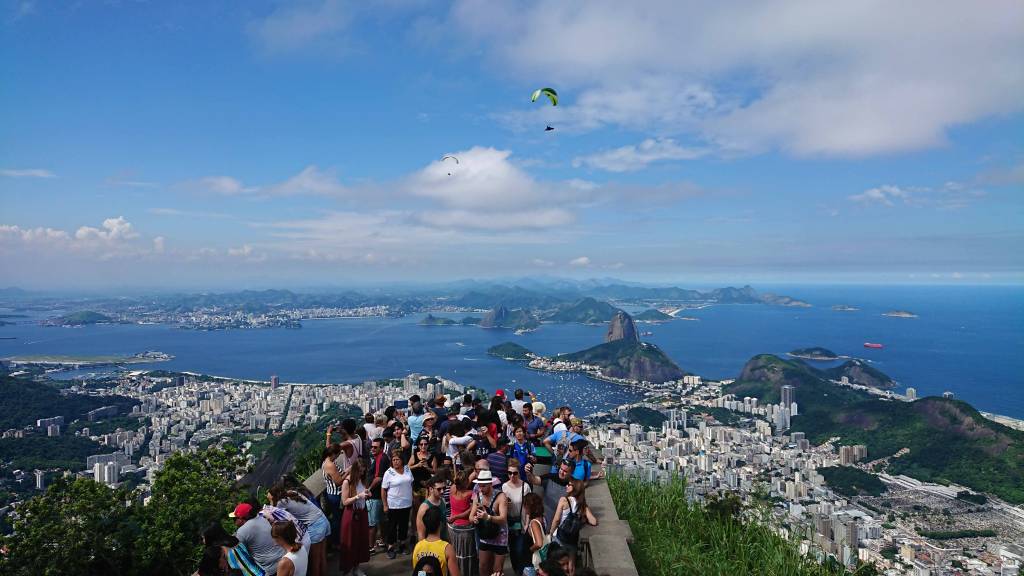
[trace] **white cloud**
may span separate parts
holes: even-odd
[[[488,230],[532,229],[543,229],[572,224],[575,219],[574,215],[567,210],[556,208],[507,212],[484,213],[465,210],[452,210],[426,211],[419,214],[417,218],[420,222],[433,226],[445,228],[470,228]]]
[[[48,179],[57,177],[55,174],[48,170],[42,169],[0,169],[0,175],[15,178],[41,178]]]
[[[591,261],[589,257],[585,256],[580,257],[576,258],[569,261],[569,265],[573,267],[587,267],[591,265]]]
[[[894,206],[896,201],[907,203],[912,195],[908,190],[892,185],[884,185],[869,189],[859,194],[849,196],[849,200],[865,204],[879,204],[887,206]]]
[[[543,259],[537,258],[530,261],[530,263],[534,266],[549,268],[555,266],[555,262]]]
[[[706,154],[706,150],[697,148],[684,148],[668,137],[657,139],[646,139],[637,145],[629,145],[586,156],[578,157],[573,160],[573,165],[577,167],[584,165],[612,172],[623,172],[640,170],[655,162],[677,160],[689,160],[698,158]]]
[[[85,226],[80,227],[75,234],[75,239],[84,242],[115,242],[134,239],[140,236],[134,229],[131,223],[120,216],[116,218],[109,218],[105,220],[100,228]]]
[[[22,228],[16,225],[0,225],[0,241],[8,243],[15,242],[20,242],[28,244],[53,243],[61,243],[69,241],[70,237],[65,231],[46,227],[26,228]]]
[[[272,195],[341,195],[347,190],[338,180],[332,171],[323,171],[314,165],[310,165],[294,176],[285,181],[267,188],[265,192]]]
[[[158,236],[153,239],[153,252],[157,254],[162,254],[165,252],[166,244],[165,238],[162,236]]]
[[[347,28],[351,19],[351,9],[347,2],[340,0],[315,0],[304,2],[284,3],[264,18],[250,22],[249,32],[263,48],[270,52],[285,52],[303,48],[310,44],[336,36]]]
[[[241,181],[235,178],[221,175],[204,177],[195,182],[189,184],[189,187],[198,189],[209,192],[226,195],[235,195],[256,192],[259,188],[244,185]]]
[[[528,112],[565,123],[559,129],[589,129],[608,124],[635,129],[656,128],[661,135],[685,134],[703,138],[726,150],[750,152],[778,148],[797,155],[868,155],[942,146],[951,127],[1020,110],[1024,104],[1024,39],[1019,23],[1024,20],[1024,5],[1016,0],[992,0],[981,10],[969,3],[949,1],[865,2],[840,4],[800,1],[765,3],[754,0],[718,3],[673,0],[627,3],[610,0],[575,0],[555,3],[536,1],[501,7],[484,0],[460,0],[451,8],[450,27],[477,44],[514,75],[534,83],[537,78],[559,78],[560,107]]]

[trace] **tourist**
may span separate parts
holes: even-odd
[[[549,544],[550,540],[545,519],[543,499],[537,493],[527,493],[523,498],[523,512],[526,518],[526,529],[523,536],[524,553],[529,560],[529,564],[523,567],[523,575],[528,576],[534,576],[532,572],[540,565],[542,560],[541,556],[542,549]]]
[[[268,489],[267,498],[271,505],[286,510],[305,526],[305,530],[309,537],[309,576],[320,576],[326,574],[326,550],[327,538],[331,533],[330,524],[324,513],[308,499],[294,490],[290,490],[281,482]]]
[[[377,437],[380,431],[376,424],[376,416],[371,412],[367,412],[364,416],[364,422],[363,426],[368,439],[372,440]]]
[[[540,408],[544,408],[542,404],[538,402],[523,404],[523,423],[525,427],[526,434],[526,438],[535,446],[540,444],[545,436],[546,429],[546,425],[542,417],[535,413],[535,407],[540,404]],[[537,413],[542,413],[542,410]]]
[[[440,508],[434,507],[426,510],[422,517],[422,522],[425,532],[417,544],[413,552],[412,559],[414,567],[418,566],[425,557],[433,557],[439,562],[439,576],[460,576],[461,574],[453,546],[441,536],[442,527],[444,523],[444,514]]]
[[[324,494],[325,505],[324,512],[329,521],[331,534],[337,535],[340,533],[341,507],[340,487],[344,480],[345,475],[340,472],[335,461],[341,453],[341,447],[337,444],[332,444],[322,451],[322,462],[321,469],[325,485]],[[337,539],[332,539],[335,543]]]
[[[436,469],[435,464],[435,455],[430,450],[429,441],[421,434],[420,438],[417,442],[416,450],[413,452],[409,462],[409,467],[413,475],[413,501],[412,506],[414,510],[418,510],[421,503],[426,496],[427,481],[434,475]]]
[[[529,463],[526,467],[527,474],[526,481],[533,485],[542,487],[546,519],[546,523],[550,526],[559,500],[566,494],[566,487],[571,479],[572,465],[566,460],[562,460],[556,470],[539,477],[533,474],[533,465]]]
[[[524,390],[521,388],[517,388],[514,393],[514,399],[511,403],[512,409],[515,413],[522,415],[523,413],[523,407],[527,404],[524,400]]]
[[[471,448],[475,441],[473,435],[467,434],[465,423],[458,421],[451,424],[449,428],[448,433],[443,442],[446,456],[453,458],[457,466],[459,452],[464,448]]]
[[[492,474],[501,483],[508,481],[508,458],[507,454],[509,442],[507,437],[503,435],[498,438],[496,449],[487,455],[485,459]]]
[[[570,444],[567,454],[567,458],[573,463],[574,467],[572,474],[573,479],[584,481],[589,481],[592,477],[599,478],[600,474],[596,476],[592,476],[592,464],[584,455],[589,443],[583,439],[578,439]]]
[[[552,453],[553,457],[559,459],[567,457],[568,452],[568,448],[573,442],[586,439],[582,434],[582,422],[578,419],[574,418],[571,420],[572,428],[563,427],[560,429],[556,426],[553,433],[543,440],[543,445]]]
[[[277,545],[272,536],[272,527],[270,523],[264,516],[258,514],[251,503],[239,503],[229,515],[237,527],[235,536],[251,553],[253,558],[267,576],[273,575],[277,573],[279,559],[284,555],[284,551]]]
[[[388,422],[387,416],[383,414],[377,414],[374,421],[374,425],[376,429],[376,432],[373,439],[379,438],[382,436],[383,432],[387,426]]]
[[[514,457],[508,457],[508,481],[502,485],[502,492],[508,500],[508,537],[509,554],[514,573],[520,575],[523,569],[529,564],[530,554],[525,545],[525,538],[524,527],[527,523],[524,514],[524,499],[526,495],[532,492],[531,486],[524,482],[521,477],[518,465],[518,460]]]
[[[371,445],[371,456],[367,475],[370,495],[365,502],[366,508],[369,533],[368,541],[371,547],[371,551],[382,549],[384,544],[378,532],[378,527],[382,527],[383,511],[381,485],[384,473],[388,468],[388,460],[384,453],[385,440],[378,436]]]
[[[586,483],[580,480],[571,479],[566,488],[566,495],[559,500],[553,516],[559,520],[549,528],[552,542],[556,542],[561,546],[568,548],[574,556],[578,544],[580,529],[584,523],[594,526],[598,526],[598,521],[586,503],[585,494]]]
[[[443,395],[439,395],[435,400],[435,408],[432,410],[435,415],[438,423],[443,422],[447,420],[449,415],[446,406],[447,398]]]
[[[478,568],[475,533],[470,517],[472,510],[473,484],[468,470],[463,470],[458,473],[451,496],[450,505],[449,531],[450,541],[455,551],[460,573],[468,576],[473,574]]]
[[[502,390],[497,391],[503,393],[500,395],[495,395],[491,400],[489,406],[489,410],[494,413],[495,413],[502,427],[508,424],[508,416],[505,409],[505,400],[503,392]]]
[[[415,438],[414,444],[418,445],[421,440],[425,440],[428,445],[428,449],[430,453],[435,454],[440,453],[441,437],[436,430],[435,425],[437,418],[433,413],[429,412],[424,415],[423,426],[420,432]]]
[[[479,492],[474,500],[470,517],[477,529],[479,570],[480,575],[490,575],[503,569],[504,561],[508,553],[507,499],[503,493],[494,489],[495,479],[489,470],[484,469],[479,472],[474,482]]]
[[[275,522],[272,527],[272,538],[284,552],[282,556],[278,561],[276,575],[281,576],[306,576],[307,572],[309,548],[298,536],[296,525],[290,521]]]
[[[414,395],[409,398],[410,413],[407,419],[407,423],[410,429],[410,438],[417,438],[422,428],[423,421],[425,417],[425,411],[421,403],[420,395]]]
[[[233,536],[229,535],[224,529],[221,523],[218,521],[211,524],[203,533],[203,544],[208,549],[214,548],[219,551],[217,569],[221,568],[221,558],[233,574],[237,573],[243,576],[264,576],[264,570],[253,558],[246,545]],[[201,563],[199,572],[205,576]]]
[[[541,564],[544,569],[543,573],[550,574],[563,574],[566,576],[574,576],[575,572],[575,555],[574,551],[557,545],[552,543],[550,552],[547,559]]]
[[[536,462],[535,450],[533,445],[528,441],[526,429],[522,424],[515,427],[513,436],[514,440],[511,446],[510,456],[516,458],[521,477],[525,478],[525,467],[527,463]]]
[[[339,564],[342,575],[365,576],[359,565],[368,562],[370,558],[369,549],[370,545],[366,503],[371,494],[364,482],[365,472],[363,460],[356,460],[351,467],[350,474],[343,483],[341,493],[344,510],[341,523],[340,546],[340,559]]]
[[[425,538],[428,532],[423,520],[426,513],[430,510],[436,509],[440,511],[443,517],[447,518],[447,508],[443,496],[443,492],[445,488],[445,480],[443,475],[432,476],[425,484],[426,490],[426,496],[423,501],[417,509],[417,514],[415,522],[418,540],[421,540]],[[447,524],[441,527],[441,539],[447,540]]]
[[[414,566],[412,576],[433,576],[441,574],[441,565],[438,559],[432,556],[423,556]]]
[[[410,522],[410,512],[412,507],[413,477],[411,471],[400,453],[395,452],[391,456],[391,467],[384,474],[381,485],[383,493],[383,509],[388,519],[387,542],[388,546],[387,555],[389,559],[394,559],[398,553],[407,553]]]

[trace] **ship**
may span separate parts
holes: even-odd
[[[885,346],[881,345],[883,344],[877,343],[866,342],[862,345],[866,348],[875,349],[881,349]]]

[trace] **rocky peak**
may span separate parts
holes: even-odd
[[[498,305],[486,314],[480,324],[483,327],[499,327],[505,324],[509,316],[509,311],[504,305]]]
[[[605,342],[611,342],[619,340],[624,340],[630,342],[639,342],[639,337],[632,317],[624,311],[618,311],[609,323],[609,327],[606,333]]]

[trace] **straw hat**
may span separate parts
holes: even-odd
[[[546,407],[544,403],[539,401],[532,402],[534,414],[539,416],[543,415],[546,410]]]

